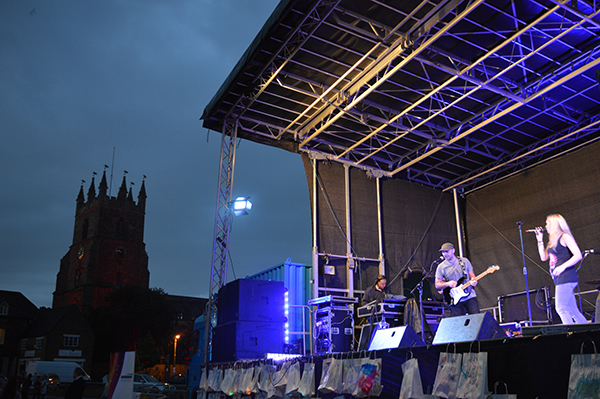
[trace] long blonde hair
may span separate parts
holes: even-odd
[[[551,248],[555,248],[562,234],[566,233],[572,236],[570,229],[566,221],[562,215],[558,214],[552,214],[547,216],[546,220],[548,225],[549,242],[548,243],[547,249]]]

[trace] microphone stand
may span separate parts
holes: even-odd
[[[423,277],[414,289],[410,291],[411,295],[417,288],[419,291],[419,308],[420,312],[421,330],[421,337],[423,342],[426,343],[425,334],[425,324],[423,308],[423,284],[426,279],[430,276],[429,272],[430,273],[434,263],[438,260],[433,261],[430,267],[430,271],[425,271]],[[437,259],[440,260],[442,259]]]
[[[579,273],[580,268],[581,269],[583,262],[590,253],[589,251],[583,251],[583,253],[581,261],[580,260],[579,264],[576,269],[576,273]],[[581,297],[580,289],[580,285],[578,283],[577,289],[578,287],[579,307],[579,311],[583,314],[582,304]],[[593,321],[596,322],[596,320]]]
[[[523,262],[523,275],[525,276],[526,290],[527,303],[529,322],[529,326],[533,326],[532,321],[531,305],[530,300],[530,295],[528,281],[528,276],[525,258],[524,249],[522,229],[523,221],[517,222],[520,236],[521,247]]]

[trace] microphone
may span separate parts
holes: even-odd
[[[590,249],[588,250],[584,250],[583,253],[587,255],[588,254],[600,254],[600,250]]]
[[[437,259],[432,262],[433,263],[440,262],[444,260],[444,256],[443,255],[441,256]]]
[[[525,230],[526,233],[535,233],[536,231],[536,229],[528,229],[530,230]],[[544,232],[546,232],[546,230],[547,229],[543,228],[539,231]]]

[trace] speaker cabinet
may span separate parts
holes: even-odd
[[[489,312],[476,314],[443,318],[439,325],[433,341],[433,345],[460,342],[466,342],[482,340],[506,338],[506,333]]]
[[[269,322],[279,322],[284,320],[284,283],[279,281],[271,281],[247,279],[238,279],[227,284],[219,289],[217,303],[217,325],[222,325],[233,322],[240,321]]]
[[[238,321],[216,326],[213,330],[212,349],[212,361],[217,362],[231,362],[242,359],[263,359],[266,353],[282,353],[284,340],[284,323],[253,322],[243,321]]]
[[[500,322],[505,323],[527,321],[529,320],[529,314],[527,302],[527,291],[516,293],[498,297],[498,303],[500,311]],[[552,298],[548,287],[543,287],[538,290],[533,290],[529,291],[530,303],[531,307],[532,321],[543,322],[552,324],[553,318],[551,307]]]
[[[371,341],[368,346],[368,350],[377,350],[398,348],[402,347],[423,346],[425,345],[421,338],[409,325],[391,328],[377,329],[375,332]]]

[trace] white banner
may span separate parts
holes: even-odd
[[[133,379],[135,363],[135,351],[130,351],[130,352],[111,353],[111,368],[108,383],[108,399],[133,399]]]

